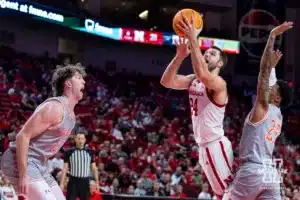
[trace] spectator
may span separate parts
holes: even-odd
[[[64,159],[63,161],[61,153],[57,153],[54,158],[53,158],[48,161],[49,170],[51,174],[55,169],[60,169],[61,171],[64,167]]]
[[[116,147],[116,153],[118,157],[123,157],[121,158],[127,159],[128,157],[127,153],[122,150],[122,145],[121,144],[117,144]]]
[[[119,126],[120,125],[116,125],[114,129],[113,130],[112,135],[115,139],[119,140],[123,140],[122,132],[120,131]]]
[[[208,192],[208,184],[206,183],[205,182],[202,186],[202,190],[198,197],[198,199],[211,199],[211,196]]]
[[[148,196],[152,196],[157,197],[166,196],[165,192],[163,192],[165,191],[161,189],[159,184],[158,182],[154,182],[153,187],[153,188],[145,194]]]
[[[187,195],[183,193],[183,186],[181,184],[177,184],[176,186],[175,184],[175,193],[172,195],[170,196],[173,197],[181,199],[187,198]]]
[[[102,198],[98,190],[96,189],[98,188],[96,183],[94,181],[90,181],[90,199],[88,200],[102,200]]]
[[[128,188],[127,194],[130,195],[134,195],[135,193],[135,189],[133,185],[130,185]]]
[[[166,158],[165,157],[164,153],[160,153],[159,156],[159,158],[156,163],[157,163],[157,165],[164,169],[165,167],[166,169],[169,165],[169,164]]]
[[[176,169],[176,172],[172,175],[171,180],[171,185],[176,185],[180,183],[183,179],[182,171],[182,167],[180,166],[179,165]]]
[[[110,187],[110,194],[114,195],[119,194],[121,194],[121,190],[119,182],[120,181],[116,178],[114,178],[112,182],[112,185]]]
[[[136,196],[145,196],[146,195],[146,191],[143,187],[143,183],[142,180],[138,180],[137,184],[137,188],[135,189],[134,194]]]
[[[0,199],[3,200],[18,200],[18,196],[17,196],[13,187],[9,182],[9,180],[5,177],[3,175],[2,179],[3,183],[0,188]]]
[[[192,183],[197,186],[201,186],[203,183],[200,169],[198,168],[197,167],[194,171],[192,178]]]

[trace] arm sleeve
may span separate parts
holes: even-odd
[[[89,151],[91,158],[91,163],[94,163],[95,161],[95,155],[94,154],[95,152],[91,150]]]
[[[276,84],[277,80],[276,75],[275,68],[272,68],[269,80],[269,85],[270,87]]]
[[[72,150],[69,150],[65,152],[64,157],[64,163],[69,163],[70,155],[70,151]]]

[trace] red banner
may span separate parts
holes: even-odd
[[[147,44],[159,45],[163,45],[163,35],[162,33],[147,31],[140,30],[126,29],[122,29],[121,33],[122,31],[121,41],[124,41]]]

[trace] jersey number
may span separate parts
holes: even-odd
[[[281,127],[280,123],[278,123],[274,120],[272,120],[272,122],[270,123],[272,123],[271,127],[268,132],[267,132],[265,137],[267,141],[271,142],[275,142],[274,141],[276,138],[280,133]]]
[[[198,99],[196,99],[190,98],[191,113],[192,115],[197,116],[198,114]]]

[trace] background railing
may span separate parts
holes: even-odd
[[[158,200],[167,200],[178,199],[176,198],[166,197],[162,197],[146,196],[139,196],[123,195],[114,195],[102,194],[102,196],[103,200],[151,200],[149,199]],[[212,200],[210,199],[205,199],[189,198],[185,198],[183,200]]]

